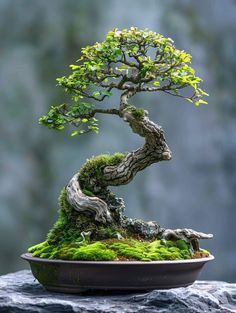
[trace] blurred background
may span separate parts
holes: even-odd
[[[207,106],[195,107],[189,103],[167,95],[146,94],[133,97],[131,102],[148,110],[152,119],[164,127],[167,140],[173,154],[172,162],[163,162],[152,166],[136,176],[129,185],[114,189],[118,195],[124,197],[128,216],[158,221],[163,227],[174,228],[186,227],[214,234],[214,240],[201,242],[201,246],[210,250],[216,259],[204,269],[201,279],[236,281],[236,164],[235,160],[236,150],[236,39],[235,35],[236,19],[236,1],[208,0],[204,1],[184,0],[149,0],[111,1],[75,0],[0,0],[0,252],[0,274],[27,268],[27,264],[18,257],[30,246],[44,240],[48,231],[57,218],[57,198],[60,190],[80,167],[88,157],[102,153],[126,152],[141,146],[142,140],[133,134],[128,127],[115,117],[106,116],[100,119],[100,135],[89,134],[83,137],[70,137],[69,132],[53,132],[38,124],[37,119],[47,111],[50,105],[63,103],[66,99],[63,90],[57,87],[55,79],[69,73],[68,65],[79,58],[81,47],[102,40],[107,32],[115,27],[126,28],[133,26],[151,29],[175,40],[176,47],[193,55],[192,65],[205,82],[203,86],[210,95]],[[118,98],[110,98],[114,105],[118,104]]]

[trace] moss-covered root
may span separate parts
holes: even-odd
[[[80,233],[89,231],[91,233],[90,240],[96,241],[114,238],[118,238],[119,236],[126,237],[127,235],[127,230],[120,226],[119,223],[113,223],[108,226],[105,226],[100,223],[96,223],[91,217],[91,216],[79,213],[70,206],[67,200],[67,196],[65,188],[62,189],[59,199],[58,219],[48,234],[47,238],[47,242],[51,245],[60,245],[64,243],[79,242],[83,239]]]
[[[28,251],[35,257],[54,259],[75,260],[100,261],[128,260],[149,261],[176,260],[191,259],[189,244],[181,240],[175,242],[158,240],[152,241],[141,241],[130,239],[132,240],[115,240],[99,241],[90,243],[86,242],[76,242],[68,244],[65,243],[57,246],[51,245],[46,241],[32,247]],[[201,257],[207,256],[210,254],[205,250],[201,250]]]

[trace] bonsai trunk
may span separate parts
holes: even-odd
[[[79,173],[75,174],[67,186],[62,192],[60,199],[59,220],[49,234],[47,239],[52,243],[57,243],[63,239],[76,241],[81,237],[83,241],[86,236],[94,240],[128,237],[150,239],[158,239],[173,240],[182,239],[188,242],[193,251],[199,249],[198,240],[212,238],[211,234],[200,233],[190,229],[181,229],[171,230],[162,228],[155,222],[145,222],[141,220],[133,219],[129,218],[124,215],[124,205],[123,200],[118,198],[107,189],[108,186],[114,186],[123,185],[129,183],[137,173],[154,163],[165,160],[171,160],[171,153],[165,141],[163,130],[160,126],[150,121],[145,111],[139,109],[125,108],[119,115],[129,124],[133,132],[136,133],[145,139],[144,145],[140,148],[125,155],[120,154],[111,156],[103,155],[95,157],[87,161],[81,169]]]
[[[115,166],[108,166],[104,168],[104,174],[105,184],[108,186],[114,186],[123,185],[129,183],[139,171],[141,171],[152,164],[164,160],[171,160],[171,153],[166,143],[163,131],[161,127],[149,120],[144,111],[144,116],[136,116],[135,112],[125,111],[123,114],[124,121],[128,122],[133,132],[145,138],[145,142],[144,146],[132,152],[127,154],[123,161],[119,164]]]
[[[86,183],[87,189],[88,189],[98,196],[88,196],[84,194],[80,185],[83,179],[80,179],[80,173],[76,174],[71,180],[66,188],[67,192],[67,198],[70,205],[76,210],[83,213],[90,212],[94,212],[94,217],[97,222],[108,223],[112,222],[112,218],[108,205],[101,196],[108,186],[117,186],[126,184],[130,182],[138,172],[144,169],[154,163],[164,160],[171,160],[171,153],[165,141],[163,130],[160,126],[149,120],[146,112],[139,109],[124,109],[121,114],[121,116],[130,126],[133,132],[146,139],[143,147],[129,153],[116,165],[103,165],[100,169],[102,172],[102,176],[97,177],[93,175],[87,179]]]

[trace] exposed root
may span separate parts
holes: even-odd
[[[211,234],[207,234],[190,229],[174,229],[176,230],[168,229],[163,229],[161,234],[160,237],[160,238],[168,240],[178,240],[180,239],[190,243],[190,245],[193,251],[200,251],[199,247],[199,243],[198,240],[201,239],[210,239],[214,236]]]
[[[94,196],[92,197],[85,195],[81,190],[78,177],[79,177],[79,172],[72,177],[66,188],[67,194],[67,199],[69,203],[73,208],[79,212],[83,212],[85,213],[89,211],[95,214],[95,219],[96,221],[101,222],[105,224],[112,221],[112,218],[106,202],[99,198]]]

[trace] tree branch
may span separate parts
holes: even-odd
[[[120,116],[120,111],[117,109],[101,109],[97,108],[99,109],[94,109],[91,113],[92,116],[96,114],[97,113],[108,114],[112,114]]]
[[[120,98],[120,111],[122,111],[127,107],[128,103],[128,99],[134,95],[135,95],[137,91],[136,88],[132,87],[134,88],[127,89],[124,93],[123,92]]]

